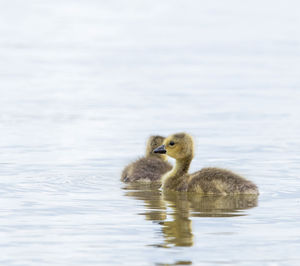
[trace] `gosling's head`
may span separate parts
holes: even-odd
[[[154,150],[163,144],[163,142],[165,139],[165,137],[157,135],[153,136],[150,136],[147,142],[146,151],[146,157],[150,156],[154,156],[159,157],[165,160],[168,158],[163,154],[160,154],[154,153]]]
[[[163,144],[154,150],[154,153],[165,154],[173,158],[178,159],[182,159],[195,156],[194,155],[194,144],[193,139],[189,134],[185,133],[177,133],[167,137],[164,141]]]

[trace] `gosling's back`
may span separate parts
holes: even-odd
[[[190,175],[188,185],[188,191],[201,193],[206,194],[220,194],[224,195],[233,194],[259,194],[258,189],[256,185],[250,181],[228,170],[219,168],[204,168]]]
[[[162,160],[162,159],[155,157],[144,157],[142,158],[141,158],[129,165],[123,170],[121,180],[125,182],[155,182],[160,180],[162,175],[171,170],[172,166],[167,162]]]

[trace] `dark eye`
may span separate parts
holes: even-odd
[[[169,145],[172,146],[175,144],[174,141],[170,141]]]

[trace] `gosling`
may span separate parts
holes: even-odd
[[[188,192],[194,192],[203,194],[218,195],[249,194],[259,195],[257,186],[253,183],[234,173],[228,170],[217,168],[204,168],[192,174],[188,174],[189,167],[194,155],[194,145],[193,138],[186,133],[177,133],[166,138],[163,144],[154,150],[154,153],[165,154],[177,160],[172,170],[163,175],[162,180],[162,186],[163,190],[183,191]]]
[[[172,168],[171,164],[167,162],[167,156],[163,154],[153,153],[153,150],[163,144],[165,138],[161,136],[151,136],[148,140],[146,148],[146,152],[145,156],[139,159],[125,167],[122,173],[121,177],[121,181],[126,182],[138,182],[143,183],[160,182],[162,175],[171,170]]]

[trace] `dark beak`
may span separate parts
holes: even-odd
[[[167,150],[166,152],[165,145],[162,145],[153,150],[154,153],[166,154]]]

